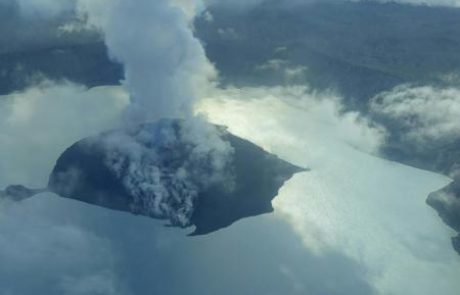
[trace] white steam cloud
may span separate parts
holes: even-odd
[[[212,80],[215,76],[215,70],[206,57],[203,47],[193,34],[192,25],[193,18],[203,7],[201,1],[167,0],[143,0],[137,1],[125,0],[109,1],[79,0],[78,10],[82,18],[102,32],[111,57],[124,65],[125,79],[122,83],[132,100],[124,114],[125,125],[131,130],[140,124],[166,118],[183,118],[184,131],[176,135],[174,128],[160,123],[161,131],[170,135],[159,138],[154,138],[155,131],[148,128],[133,137],[110,139],[111,146],[107,147],[109,157],[106,162],[109,167],[120,179],[132,197],[132,211],[156,217],[169,219],[173,225],[189,226],[199,192],[208,185],[220,181],[223,185],[227,185],[227,173],[233,151],[230,145],[222,140],[216,128],[193,117],[193,108],[195,101],[213,85]],[[172,146],[176,147],[175,153],[188,155],[181,167],[169,167],[161,163],[162,157],[166,157]],[[165,147],[163,154],[156,155],[155,145]],[[187,146],[193,150],[184,150]]]
[[[186,126],[179,126],[170,121],[161,121],[154,125],[147,126],[130,136],[123,134],[114,134],[105,139],[107,153],[106,164],[121,181],[126,189],[131,193],[130,208],[132,212],[162,219],[168,219],[172,225],[183,227],[190,226],[196,202],[200,192],[215,184],[225,186],[224,188],[232,189],[233,175],[230,169],[233,149],[230,144],[222,140],[214,127],[200,120],[190,120]],[[174,165],[169,162],[176,162],[180,159],[180,165]]]
[[[185,1],[151,0],[131,1],[127,0],[107,1],[80,0],[79,5],[80,13],[87,16],[90,24],[100,28],[104,34],[110,55],[124,65],[126,80],[122,83],[131,96],[132,103],[127,112],[127,119],[129,123],[137,123],[155,120],[160,118],[183,117],[189,116],[195,99],[209,84],[210,79],[214,77],[214,69],[207,59],[200,43],[194,36],[190,24],[191,14],[198,9],[200,2],[190,0],[188,5],[184,5]]]

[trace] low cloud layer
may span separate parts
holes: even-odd
[[[112,270],[115,262],[110,243],[93,232],[86,230],[80,225],[66,221],[71,211],[78,210],[78,203],[72,204],[73,210],[57,203],[47,202],[39,196],[27,204],[0,199],[0,252],[1,294],[28,294],[32,293],[49,294],[117,294],[116,290],[123,290],[113,276]],[[45,187],[48,176],[59,154],[74,141],[117,125],[120,121],[120,114],[129,102],[128,96],[118,87],[103,87],[88,89],[82,86],[64,82],[56,83],[48,81],[32,86],[24,91],[0,97],[0,168],[0,187],[4,187],[12,183],[23,183],[34,187]]]
[[[341,103],[341,98],[333,93],[320,93],[303,86],[294,86],[290,87],[259,87],[216,89],[207,94],[209,98],[198,104],[198,112],[205,105],[213,100],[223,103],[222,108],[226,108],[228,103],[229,108],[235,107],[239,102],[248,101],[268,105],[272,104],[271,109],[275,110],[283,101],[287,107],[294,109],[300,109],[307,113],[310,120],[301,124],[301,126],[309,124],[312,131],[311,136],[319,139],[329,137],[338,138],[355,148],[368,153],[377,153],[379,148],[384,141],[386,135],[384,129],[361,116],[356,112],[344,112]],[[274,124],[277,120],[266,117],[264,112],[259,119],[262,122],[267,125],[267,132],[269,132],[269,124]],[[327,132],[321,132],[319,128],[317,132],[313,132],[315,126],[323,128],[328,127]],[[211,113],[206,113],[212,120],[216,115],[225,116],[225,111],[222,115]],[[306,162],[299,165],[303,167],[312,167],[310,162]],[[294,143],[290,140],[283,139],[287,147]],[[253,137],[248,129],[249,133],[245,133],[243,137],[249,136]],[[314,161],[315,157],[313,154],[309,160]],[[258,116],[256,111],[253,116]],[[265,132],[258,135],[263,136]]]
[[[440,88],[428,86],[417,87],[413,87],[409,85],[402,85],[390,91],[382,93],[373,98],[370,105],[371,111],[375,114],[393,122],[392,124],[398,124],[404,135],[404,141],[415,146],[421,145],[423,147],[429,146],[434,142],[447,142],[454,140],[460,136],[460,90],[457,88]]]
[[[113,254],[110,243],[92,232],[86,230],[80,225],[66,221],[65,217],[68,213],[65,206],[50,202],[39,197],[28,204],[12,203],[0,199],[0,258],[2,262],[0,269],[2,280],[0,294],[67,294],[71,295],[96,294],[117,294],[114,290],[119,289],[118,283],[114,278],[112,272],[116,258]],[[78,203],[74,208],[78,211]]]
[[[26,185],[42,187],[47,183],[47,177],[60,153],[71,144],[83,137],[88,136],[118,125],[120,113],[127,105],[129,101],[128,96],[118,87],[100,87],[89,90],[85,87],[69,83],[54,83],[48,81],[36,86],[32,86],[22,92],[0,97],[0,154],[5,155],[0,162],[0,170],[1,188],[13,183],[21,183]],[[36,171],[43,171],[40,177],[36,177]]]

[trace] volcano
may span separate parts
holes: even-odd
[[[206,123],[209,132],[195,139],[184,120],[165,120],[152,123],[143,124],[133,128],[108,131],[76,142],[60,155],[50,175],[47,188],[34,190],[20,185],[9,186],[1,195],[19,201],[45,191],[52,192],[60,196],[111,209],[168,221],[167,226],[186,228],[194,227],[193,235],[203,235],[226,227],[243,218],[272,212],[273,208],[271,202],[285,182],[295,174],[306,170],[280,159],[248,141],[233,135],[224,128]]]

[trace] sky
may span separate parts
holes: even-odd
[[[101,31],[111,57],[125,65],[125,78],[120,85],[90,88],[70,82],[46,80],[0,98],[0,188],[19,183],[32,187],[44,187],[57,158],[69,146],[79,139],[110,129],[167,117],[192,117],[196,114],[213,123],[227,126],[229,131],[292,163],[309,169],[288,181],[273,202],[275,213],[242,220],[227,228],[202,237],[187,237],[188,231],[166,227],[159,221],[95,207],[46,193],[19,203],[0,198],[0,295],[33,294],[102,294],[107,295],[154,294],[330,294],[353,294],[456,295],[460,287],[460,263],[449,239],[456,233],[446,226],[433,210],[424,203],[428,194],[445,186],[451,181],[449,177],[382,159],[378,152],[388,137],[388,130],[360,112],[346,110],[343,97],[332,91],[317,92],[306,85],[278,87],[252,87],[218,86],[218,72],[206,56],[203,44],[194,36],[191,21],[204,7],[201,1],[174,1],[173,7],[166,1],[78,1],[77,7],[73,1],[17,0],[25,18],[51,18],[76,7],[87,24]],[[439,89],[429,85],[402,85],[381,93],[371,99],[371,111],[403,126],[407,138],[415,145],[458,135],[459,90],[454,87]],[[414,4],[457,6],[459,1],[408,1]],[[203,129],[199,127],[191,133],[191,140],[201,139]],[[256,3],[239,1],[232,4],[247,7]]]

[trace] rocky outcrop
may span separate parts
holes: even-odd
[[[449,226],[456,230],[459,234],[455,237],[452,238],[452,244],[456,251],[460,254],[460,184],[460,180],[457,179],[450,184],[446,187],[438,191],[434,192],[430,194],[427,200],[427,204],[434,208],[445,223]]]

